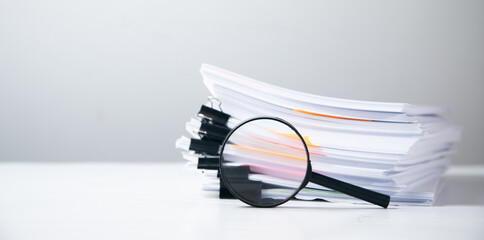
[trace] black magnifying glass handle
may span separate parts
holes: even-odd
[[[345,194],[349,195],[385,208],[387,208],[390,202],[390,196],[383,194],[370,190],[356,186],[352,184],[335,179],[327,176],[312,172],[310,178],[310,182],[338,191]]]

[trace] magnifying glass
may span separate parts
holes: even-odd
[[[273,117],[259,117],[247,120],[234,127],[224,140],[220,153],[220,175],[226,186],[233,195],[245,203],[257,207],[274,207],[284,203],[292,198],[310,182],[360,199],[385,208],[389,206],[390,196],[353,185],[312,171],[308,148],[303,138],[294,126],[282,119]]]

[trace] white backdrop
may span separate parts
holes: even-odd
[[[455,109],[451,119],[464,126],[463,139],[453,160],[454,164],[483,163],[484,135],[484,1],[451,0],[433,1],[238,1],[117,1],[113,0],[51,1],[1,0],[0,5],[0,161],[181,161],[181,156],[174,146],[175,139],[184,132],[184,122],[196,113],[208,94],[199,75],[200,64],[205,62],[274,84],[302,91],[334,97],[368,100],[447,105]]]

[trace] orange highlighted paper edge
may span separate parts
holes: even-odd
[[[305,151],[305,149],[293,146],[286,144],[281,143],[274,141],[272,141],[258,137],[254,136],[250,136],[250,137],[266,142],[273,144],[275,144],[288,147],[291,148],[303,151]],[[309,151],[309,153],[313,155],[326,156],[326,155],[322,153],[312,152],[314,151]],[[269,130],[270,131],[280,135],[286,136],[286,133],[281,133]],[[299,139],[299,137],[295,134],[293,134],[298,141]],[[310,145],[309,145],[306,143],[307,146],[319,147],[320,146]],[[288,136],[286,137],[295,138],[292,136]],[[305,142],[309,142],[309,140],[304,140]],[[290,135],[289,133],[288,135]]]
[[[269,130],[270,132],[283,136],[293,139],[299,140],[299,136],[297,134],[289,133],[281,133],[276,131],[270,130]],[[315,145],[311,143],[308,136],[304,136],[303,139],[308,147],[314,147],[319,148],[320,146]]]
[[[339,119],[349,120],[364,121],[370,122],[373,120],[365,119],[353,118],[345,117],[335,116],[323,114],[306,111],[298,109],[293,109],[293,111],[306,114],[317,116],[332,118]]]
[[[307,158],[303,158],[295,156],[284,154],[277,153],[263,150],[254,148],[248,147],[232,144],[230,144],[230,146],[241,149],[258,152],[273,155],[288,158],[299,160],[307,161]]]

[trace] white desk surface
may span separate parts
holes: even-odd
[[[292,201],[277,208],[263,209],[249,207],[237,200],[223,200],[208,197],[200,188],[201,175],[184,169],[182,163],[140,164],[104,163],[0,163],[0,240],[46,239],[263,239],[484,239],[484,167],[451,169],[446,176],[448,184],[435,207],[393,207],[387,210],[375,207],[333,203]]]

